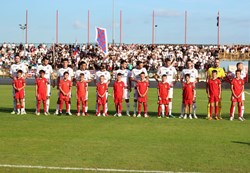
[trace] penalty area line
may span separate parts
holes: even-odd
[[[40,169],[57,170],[64,170],[81,171],[87,171],[104,172],[126,172],[143,173],[176,173],[172,171],[166,171],[148,170],[137,170],[119,169],[114,169],[96,168],[89,168],[71,167],[62,167],[46,166],[42,166],[24,165],[18,165],[4,164],[0,164],[0,167],[11,168],[18,168],[35,169]],[[192,173],[190,172],[186,172],[187,173]],[[181,172],[181,173],[185,173],[185,172]]]

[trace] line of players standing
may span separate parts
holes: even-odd
[[[36,81],[36,90],[37,106],[36,114],[40,115],[40,103],[43,102],[44,106],[44,114],[49,115],[49,110],[51,91],[51,85],[58,88],[58,99],[55,114],[57,115],[61,115],[63,102],[66,102],[66,114],[71,116],[71,92],[72,82],[76,82],[77,92],[77,115],[80,116],[80,103],[82,103],[82,116],[88,115],[88,83],[92,81],[90,73],[85,62],[80,63],[80,69],[74,73],[72,68],[68,67],[68,60],[63,58],[62,63],[63,67],[58,70],[56,80],[52,68],[49,64],[49,60],[44,58],[41,65],[37,66]],[[141,61],[137,61],[137,67],[131,71],[127,69],[127,62],[122,60],[120,69],[114,72],[116,80],[113,94],[116,108],[116,112],[115,116],[121,116],[121,103],[124,98],[126,105],[126,115],[130,117],[130,108],[129,97],[131,89],[134,88],[134,92],[133,117],[141,117],[141,106],[144,105],[144,117],[148,117],[147,112],[147,92],[148,85],[145,84],[149,82],[148,78],[148,74]],[[178,78],[175,68],[171,64],[171,59],[165,59],[165,66],[160,67],[154,77],[158,84],[158,117],[160,118],[165,116],[175,118],[172,114],[172,108],[173,88]],[[196,99],[195,85],[198,81],[198,71],[194,68],[191,60],[188,60],[186,66],[188,67],[182,71],[180,80],[183,84],[183,100],[181,107],[181,113],[180,118],[187,118],[188,107],[189,109],[189,119],[196,118]],[[20,62],[20,56],[15,56],[15,64],[12,65],[10,71],[10,76],[13,80],[13,98],[14,110],[11,114],[26,114],[25,109],[24,89],[25,85],[25,80],[27,77],[27,66]],[[97,87],[96,102],[96,115],[100,117],[100,106],[103,105],[103,116],[107,116],[108,108],[107,97],[108,99],[108,86],[110,83],[111,77],[110,73],[106,69],[106,64],[102,63],[99,71],[96,72],[94,76],[94,82]],[[213,70],[220,69],[218,64],[216,64],[217,58]],[[116,85],[118,81],[123,83],[122,88]],[[19,82],[15,82],[19,77],[23,78]],[[194,93],[185,95],[185,87],[187,88],[186,93]],[[185,84],[190,83],[194,86],[193,87]],[[20,88],[16,87],[16,84],[21,86]],[[210,117],[210,110],[207,115]],[[99,94],[99,89],[103,93]],[[139,110],[137,115],[137,106]],[[117,98],[118,94],[121,99]],[[212,77],[209,73],[208,77]],[[47,79],[44,82],[43,78]],[[105,84],[105,87],[100,84]],[[104,100],[98,97],[105,98]],[[239,65],[241,69],[243,67]],[[23,83],[23,85],[17,83]],[[16,94],[17,90],[19,94]],[[187,89],[192,88],[192,90]]]

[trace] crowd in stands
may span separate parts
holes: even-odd
[[[128,63],[129,69],[133,69],[136,65],[136,60],[141,60],[148,71],[155,71],[160,66],[162,66],[165,58],[170,58],[177,71],[182,71],[183,68],[187,59],[191,59],[195,65],[196,70],[209,68],[214,60],[219,54],[219,52],[233,53],[237,52],[242,54],[249,53],[250,49],[250,46],[220,46],[220,49],[216,46],[202,45],[190,45],[186,46],[182,45],[155,45],[137,44],[109,46],[109,53],[106,57],[97,45],[62,44],[54,44],[50,45],[42,44],[37,45],[31,44],[9,44],[5,43],[0,45],[0,68],[9,68],[14,61],[15,54],[19,54],[23,61],[29,66],[29,69],[35,69],[37,65],[41,64],[42,58],[47,55],[54,69],[60,68],[61,59],[68,58],[70,63],[69,65],[75,70],[78,68],[78,63],[81,61],[85,61],[90,70],[96,70],[102,62],[107,63],[108,69],[110,71],[120,68],[120,60],[126,60]]]

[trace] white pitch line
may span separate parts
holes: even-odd
[[[45,166],[41,166],[23,165],[16,165],[4,164],[0,164],[0,167],[16,168],[20,168],[37,169],[41,169],[58,170],[65,170],[82,171],[87,171],[104,172],[126,172],[143,173],[176,173],[172,171],[165,171],[147,170],[136,170],[118,169],[113,169],[95,168],[87,168],[67,167],[63,167]],[[182,172],[180,173],[184,173],[186,172]],[[193,172],[189,172],[187,173],[191,173]]]
[[[244,91],[246,94],[250,95],[250,93],[246,91]]]

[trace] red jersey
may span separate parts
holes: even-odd
[[[45,78],[37,78],[35,82],[37,86],[37,93],[45,93],[46,95],[47,91],[47,86],[48,80]]]
[[[141,93],[139,94],[144,95],[146,92],[149,85],[150,84],[146,81],[139,81],[137,84],[137,90]]]
[[[183,100],[193,100],[194,96],[194,84],[192,82],[188,83],[184,82],[186,83],[183,83],[183,89],[182,87],[183,91]]]
[[[237,96],[242,92],[244,84],[244,80],[242,79],[238,79],[234,78],[231,82],[232,87],[233,85],[233,90],[236,96]]]
[[[86,94],[87,90],[86,92],[87,83],[84,81],[80,82],[82,81],[77,81],[76,84],[77,92],[77,96],[80,97],[84,97],[85,99]]]
[[[117,97],[122,98],[123,96],[123,90],[125,86],[125,85],[123,81],[117,82],[119,81],[115,81],[113,87],[114,93],[114,97]]]
[[[161,99],[166,99],[168,96],[168,94],[170,87],[169,83],[165,82],[167,83],[160,82],[158,83],[159,97],[163,98]]]
[[[98,82],[97,87],[96,89],[99,95],[105,95],[103,94],[107,91],[107,87],[108,88],[106,83],[99,83]]]
[[[25,84],[25,78],[24,80],[21,76],[21,78],[17,78],[14,80],[13,81],[14,86],[18,89],[23,87]],[[25,90],[23,89],[21,90],[19,91],[21,91]]]
[[[208,83],[209,88],[209,92],[210,96],[219,96],[220,94],[220,87],[219,86],[221,85],[221,81],[218,79],[212,80],[214,79],[209,79],[207,83]]]
[[[59,85],[59,86],[63,91],[65,93],[69,93],[72,86],[72,82],[69,80],[64,81],[66,80],[60,80]]]

